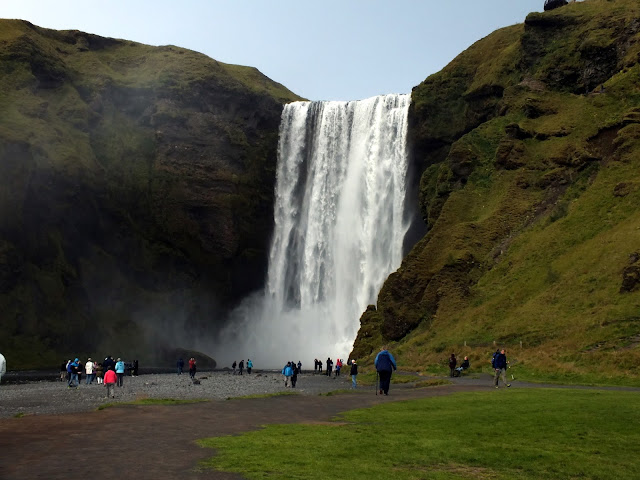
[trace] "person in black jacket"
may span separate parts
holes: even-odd
[[[453,377],[457,363],[457,361],[456,357],[454,353],[452,353],[449,359],[450,377]]]
[[[494,363],[495,374],[494,381],[495,388],[499,388],[499,379],[501,378],[506,387],[510,387],[511,383],[507,383],[506,376],[506,370],[509,362],[507,361],[505,349],[502,349],[498,355],[495,358],[493,363]]]
[[[351,365],[350,373],[352,380],[352,388],[355,389],[357,388],[357,380],[356,378],[358,374],[358,368],[356,362],[356,360],[352,360]]]

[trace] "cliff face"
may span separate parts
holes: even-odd
[[[233,303],[263,283],[271,225],[278,128],[283,103],[300,98],[252,68],[222,64],[203,55],[174,46],[154,47],[72,31],[60,32],[38,28],[24,21],[0,21],[0,285],[0,308],[3,332],[0,348],[8,357],[27,356],[24,366],[60,363],[59,354],[114,352],[151,359],[151,348],[192,347],[199,332],[214,333],[218,319]]]
[[[423,172],[420,187],[420,209],[429,231],[404,260],[401,268],[390,276],[379,295],[377,307],[371,306],[363,315],[353,354],[357,358],[366,357],[383,342],[397,341],[395,348],[408,368],[427,369],[443,365],[451,351],[485,362],[497,345],[506,346],[520,361],[521,375],[563,375],[584,380],[598,370],[602,376],[637,379],[639,366],[640,288],[638,277],[640,242],[640,92],[640,6],[632,0],[592,0],[528,16],[524,24],[502,29],[473,45],[440,72],[428,78],[413,91],[410,118],[414,156]]]

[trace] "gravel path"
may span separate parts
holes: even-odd
[[[59,414],[90,411],[105,403],[126,402],[147,398],[198,399],[223,399],[258,394],[270,394],[289,390],[305,395],[315,395],[333,390],[350,387],[350,377],[346,376],[328,378],[324,375],[304,374],[298,376],[298,382],[295,389],[285,388],[282,375],[272,371],[254,372],[250,375],[234,375],[224,372],[201,372],[195,377],[200,383],[195,385],[187,374],[151,374],[124,378],[124,387],[115,387],[115,398],[106,398],[106,387],[96,384],[86,385],[83,378],[79,388],[68,389],[66,382],[41,380],[18,384],[1,384],[0,389],[0,418],[26,415]]]

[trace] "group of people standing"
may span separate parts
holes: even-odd
[[[334,369],[334,363],[332,359],[328,357],[325,364],[326,366],[325,375],[330,377],[334,373],[335,377],[340,376],[340,372],[344,364],[343,359],[337,358],[335,364],[335,372]],[[322,360],[314,359],[314,373],[323,373],[323,364]]]
[[[233,375],[240,374],[238,375],[243,375],[243,371],[245,367],[244,359],[242,359],[239,363],[233,362],[232,367],[232,373]],[[249,359],[248,358],[246,366],[247,372],[250,375],[253,367],[253,362]]]
[[[103,362],[94,362],[90,356],[84,364],[77,357],[73,361],[69,360],[65,363],[61,364],[60,373],[60,379],[67,381],[68,388],[79,388],[83,371],[86,376],[86,385],[91,385],[95,380],[98,385],[103,384],[107,387],[107,397],[114,397],[114,386],[122,387],[126,368],[125,363],[120,357],[115,360],[110,356],[107,356]],[[131,370],[132,375],[137,375],[138,365],[138,361],[134,360]]]

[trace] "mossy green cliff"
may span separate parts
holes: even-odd
[[[585,381],[598,377],[636,384],[640,374],[640,4],[634,0],[586,0],[550,12],[529,14],[524,24],[501,29],[474,44],[440,72],[431,76],[413,90],[409,123],[416,164],[424,171],[420,183],[420,211],[429,230],[403,261],[401,268],[389,277],[379,295],[377,307],[371,306],[363,315],[353,354],[356,358],[368,357],[382,343],[391,342],[404,368],[426,370],[442,368],[451,352],[470,356],[475,367],[488,366],[488,359],[497,346],[504,346],[528,378],[557,376]]]
[[[151,358],[150,345],[190,347],[201,331],[213,332],[222,313],[248,292],[262,285],[271,228],[278,127],[283,103],[300,98],[252,68],[224,64],[192,51],[172,46],[154,47],[72,31],[51,31],[17,20],[0,20],[0,311],[2,330],[0,350],[22,367],[60,363],[60,354],[110,353]]]

